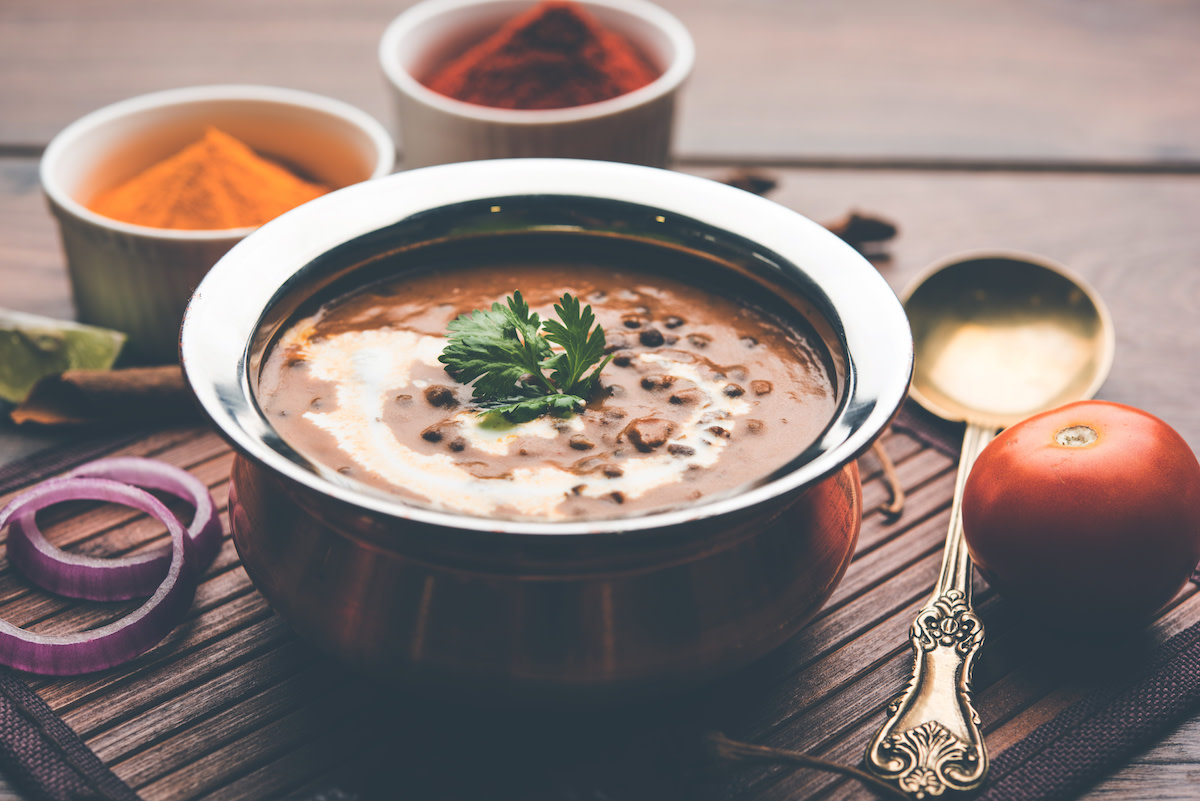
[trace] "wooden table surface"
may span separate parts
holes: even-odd
[[[930,262],[966,250],[1000,248],[1033,252],[1057,260],[1087,278],[1109,303],[1117,329],[1116,363],[1099,397],[1140,406],[1174,425],[1194,449],[1200,449],[1200,323],[1200,4],[1162,0],[1057,0],[960,4],[930,0],[815,2],[792,0],[661,0],[691,31],[697,44],[697,66],[683,93],[676,131],[675,168],[719,179],[742,167],[763,171],[779,181],[771,198],[821,222],[855,208],[889,218],[900,230],[879,270],[898,291]],[[74,313],[56,229],[39,191],[37,169],[41,152],[56,131],[92,109],[147,91],[197,84],[262,83],[311,90],[351,102],[394,127],[375,53],[380,34],[405,0],[210,0],[188,3],[135,0],[1,0],[0,5],[0,306],[61,317]],[[1200,719],[1193,720],[1092,790],[1087,797],[1200,798]],[[64,442],[68,433],[0,427],[0,464]]]

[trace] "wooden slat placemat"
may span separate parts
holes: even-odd
[[[855,559],[831,600],[811,624],[779,650],[741,672],[686,696],[601,709],[481,709],[408,696],[353,676],[295,636],[248,581],[229,538],[198,590],[189,618],[161,644],[125,667],[77,678],[26,677],[29,683],[115,773],[147,800],[208,799],[521,799],[863,799],[876,797],[851,779],[789,767],[716,764],[703,739],[713,729],[742,741],[808,752],[845,764],[858,764],[892,697],[904,687],[911,659],[906,631],[931,590],[940,560],[954,478],[957,443],[943,437],[921,418],[905,415],[883,441],[909,497],[902,516],[892,521],[878,509],[889,497],[879,466],[869,453],[862,461],[866,514]],[[993,757],[1094,687],[1133,667],[1154,645],[1200,619],[1200,601],[1190,585],[1142,638],[1096,653],[1031,632],[981,583],[975,600],[989,634],[975,677],[976,697]],[[160,525],[122,507],[75,503],[48,511],[43,528],[55,543],[89,553],[133,551],[164,540]],[[232,453],[222,439],[203,427],[180,427],[110,443],[113,453],[149,456],[187,468],[209,485],[224,514]],[[0,560],[0,616],[37,631],[59,632],[99,626],[129,606],[70,602],[39,592]],[[6,477],[4,503],[22,486],[69,465],[61,458]]]

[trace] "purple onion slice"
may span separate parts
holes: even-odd
[[[105,669],[125,662],[143,653],[161,640],[185,614],[194,597],[197,573],[189,568],[196,546],[176,517],[163,503],[145,490],[109,479],[89,477],[66,477],[47,481],[17,496],[0,513],[0,529],[9,526],[8,542],[10,553],[28,543],[27,536],[34,529],[12,524],[50,505],[73,500],[91,500],[119,503],[152,515],[164,524],[171,536],[168,563],[158,585],[145,603],[118,620],[89,631],[60,635],[33,633],[0,619],[0,663],[20,670],[49,675],[76,675]],[[72,565],[82,584],[91,570],[87,565]],[[60,566],[66,576],[68,566]]]
[[[63,551],[46,540],[38,528],[34,512],[30,510],[13,518],[10,525],[24,537],[14,540],[10,535],[9,560],[28,579],[44,589],[64,596],[89,600],[112,601],[147,597],[156,591],[171,559],[169,546],[125,557],[99,558]],[[136,457],[116,457],[90,462],[44,484],[52,484],[78,477],[105,478],[148,490],[157,490],[172,494],[192,504],[196,510],[186,533],[194,543],[195,556],[189,567],[197,578],[210,566],[221,546],[224,532],[211,495],[204,483],[183,469],[160,461]]]

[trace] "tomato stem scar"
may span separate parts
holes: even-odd
[[[1059,430],[1055,435],[1055,440],[1057,444],[1068,447],[1082,447],[1095,442],[1098,438],[1097,432],[1091,427],[1084,425],[1074,425]]]

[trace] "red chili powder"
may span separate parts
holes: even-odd
[[[576,106],[602,101],[637,89],[658,78],[658,71],[624,37],[603,28],[591,14],[570,0],[546,0],[508,21],[492,35],[443,66],[425,84],[436,92],[470,103],[494,107],[518,109],[549,109]]]

